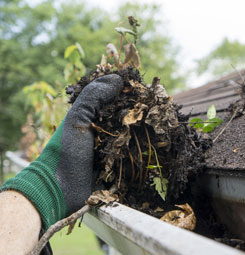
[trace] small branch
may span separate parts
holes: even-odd
[[[61,220],[50,226],[49,228],[41,238],[37,244],[30,253],[27,254],[30,255],[39,255],[42,250],[45,246],[49,240],[53,235],[64,227],[76,221],[77,219],[82,217],[85,213],[89,211],[90,207],[89,205],[86,205],[76,212],[72,214],[68,217]]]
[[[231,122],[235,117],[238,111],[238,107],[234,112],[232,116],[226,125],[219,133],[213,141],[214,144],[220,136],[225,130],[229,125]]]

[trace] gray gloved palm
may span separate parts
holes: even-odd
[[[93,152],[94,142],[93,133],[91,129],[91,122],[95,119],[97,111],[104,105],[112,101],[120,92],[122,88],[122,80],[118,75],[112,74],[98,78],[85,87],[82,92],[77,98],[67,115],[52,137],[40,156],[36,160],[23,170],[14,178],[3,185],[1,189],[11,189],[18,190],[31,200],[39,212],[42,218],[45,230],[51,225],[57,221],[67,216],[82,207],[87,198],[91,194],[93,169]]]

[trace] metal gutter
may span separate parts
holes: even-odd
[[[201,185],[204,190],[211,198],[212,204],[214,208],[216,214],[221,222],[227,226],[229,230],[243,240],[245,240],[245,171],[234,170],[214,169],[208,169],[202,179]]]
[[[92,229],[94,233],[107,243],[123,254],[132,255],[144,254],[169,255],[205,255],[209,254],[222,255],[240,255],[245,253],[207,238],[186,230],[178,228],[138,211],[117,203],[115,203],[111,206],[103,206],[98,209],[95,209],[91,212],[86,214],[84,218],[84,222],[88,227]]]

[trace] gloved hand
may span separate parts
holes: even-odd
[[[82,207],[91,193],[92,185],[93,163],[93,155],[94,139],[90,124],[96,118],[96,113],[103,105],[113,101],[114,98],[119,94],[122,87],[122,79],[116,73],[98,78],[85,87],[74,103],[67,115],[50,140],[39,157],[15,177],[6,182],[1,188],[1,191],[6,190],[17,190],[26,196],[34,205],[39,212],[43,222],[43,230],[46,231],[50,225],[69,215]]]

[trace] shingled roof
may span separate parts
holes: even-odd
[[[243,83],[241,76],[245,77],[245,69],[239,73],[235,72],[220,79],[209,83],[203,86],[180,93],[174,96],[174,100],[179,104],[183,105],[182,112],[186,114],[190,114],[190,118],[195,117],[201,117],[205,119],[206,112],[211,104],[215,105],[217,112],[217,116],[223,119],[224,123],[213,131],[210,135],[213,140],[227,123],[231,117],[231,113],[228,109],[229,106],[241,98],[237,91],[242,87],[237,83]],[[209,150],[206,156],[206,168],[213,169],[220,170],[218,169],[235,170],[245,170],[245,115],[233,119],[232,121]]]

